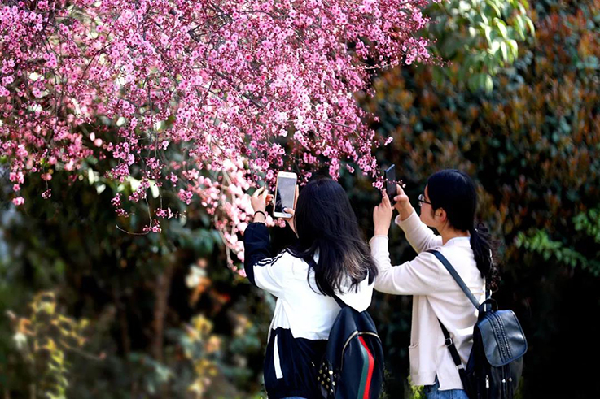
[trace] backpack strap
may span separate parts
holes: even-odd
[[[445,343],[458,370],[461,381],[464,389],[468,388],[468,384],[466,376],[466,370],[459,355],[458,351],[455,346],[449,332],[443,323],[437,318],[445,338]],[[442,263],[476,308],[479,309],[480,305],[455,269],[447,259],[446,257],[436,250],[428,250],[427,252],[432,253]]]
[[[459,375],[464,389],[468,386],[466,375],[466,370],[461,360],[458,352],[448,331],[441,321],[438,319],[439,323],[444,335],[445,339],[445,344],[448,348],[454,363],[458,370]]]
[[[348,305],[344,302],[336,295],[332,296],[340,307],[341,308],[347,307]]]
[[[431,253],[436,256],[437,259],[442,263],[470,300],[472,302],[476,309],[479,309],[480,305],[478,301],[475,298],[470,290],[466,285],[460,276],[451,264],[444,255],[442,255],[439,251],[435,250],[428,250],[427,252]]]

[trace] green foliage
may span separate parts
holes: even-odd
[[[552,240],[545,231],[537,230],[531,234],[527,235],[521,231],[518,235],[515,242],[516,246],[525,250],[535,252],[542,255],[543,259],[547,261],[551,259],[556,262],[573,267],[578,266],[588,271],[595,276],[600,276],[600,262],[595,259],[590,259],[573,249],[565,246],[562,242]]]
[[[476,176],[485,190],[482,217],[501,227],[509,246],[518,233],[533,228],[545,230],[550,235],[559,234],[576,253],[583,237],[583,228],[577,228],[575,216],[596,205],[599,195],[598,179],[600,175],[600,128],[598,122],[599,82],[585,70],[576,68],[576,59],[563,50],[563,42],[575,36],[587,37],[589,25],[583,15],[597,15],[598,11],[589,4],[580,4],[580,12],[558,20],[556,15],[549,15],[539,22],[537,41],[522,50],[521,56],[512,68],[504,71],[495,78],[499,87],[490,95],[479,97],[448,81],[440,86],[431,84],[427,71],[419,70],[417,75],[409,68],[400,69],[384,74],[375,84],[377,91],[374,101],[366,106],[380,117],[379,129],[383,135],[395,135],[391,148],[392,154],[381,153],[381,159],[397,160],[409,184],[442,167],[461,167]],[[597,38],[586,46],[581,39],[579,53],[600,54],[600,48]],[[591,252],[583,248],[584,256],[591,257]]]
[[[530,353],[525,357],[526,370],[522,397],[596,397],[598,389],[576,384],[581,376],[569,371],[548,371],[547,364],[568,364],[576,362],[574,355],[578,351],[589,353],[590,347],[581,336],[571,345],[574,330],[588,315],[600,312],[596,291],[599,283],[598,207],[600,193],[600,82],[594,59],[600,57],[600,2],[596,0],[576,1],[550,1],[535,2],[528,14],[535,25],[535,40],[526,41],[519,48],[519,55],[511,66],[497,70],[492,92],[472,92],[454,77],[433,82],[434,70],[429,67],[404,67],[388,71],[375,80],[375,98],[365,101],[365,107],[380,118],[373,126],[385,137],[394,136],[394,141],[377,155],[382,164],[395,163],[412,200],[423,191],[427,176],[441,168],[459,168],[475,178],[480,196],[478,218],[488,224],[500,247],[502,282],[496,297],[501,307],[516,310],[530,342]],[[391,255],[396,264],[415,256],[398,231],[391,228]],[[406,375],[406,355],[399,351],[389,366]],[[371,208],[358,203],[357,208],[363,224],[371,224]],[[410,303],[385,298],[397,312],[410,312]],[[376,324],[394,323],[397,330],[402,328],[400,320],[391,321],[385,312],[377,313]],[[598,328],[580,330],[576,332],[590,339],[600,333]],[[562,380],[561,386],[550,389],[546,383],[550,379]],[[386,325],[382,332],[385,341],[393,328]],[[392,341],[409,342],[406,333]],[[593,373],[578,370],[592,379]]]
[[[559,241],[553,241],[545,230],[535,230],[527,234],[521,231],[518,235],[515,242],[516,246],[523,249],[541,254],[545,260],[553,259],[555,262],[573,267],[580,267],[588,271],[595,276],[600,276],[600,246],[596,247],[595,255],[592,251],[592,257],[583,254]],[[589,209],[587,212],[576,215],[573,219],[574,227],[575,231],[583,235],[579,240],[600,244],[600,214],[598,209]]]
[[[414,384],[411,388],[412,394],[414,399],[425,399],[425,395],[423,391],[423,388],[419,386],[414,386]]]
[[[505,67],[513,63],[518,58],[519,44],[535,34],[534,24],[528,13],[528,0],[513,0],[509,1],[495,0],[452,0],[433,3],[425,13],[431,17],[433,22],[428,29],[428,34],[435,39],[434,54],[451,64],[433,68],[433,77],[439,83],[449,79],[456,85],[462,86],[464,81],[470,90],[484,90],[490,93],[494,86],[493,78]]]
[[[35,296],[30,306],[31,310],[27,317],[17,317],[12,315],[15,326],[14,343],[17,348],[24,356],[31,369],[37,377],[32,389],[40,393],[40,397],[45,397],[51,399],[65,399],[67,391],[69,374],[73,353],[79,350],[85,342],[84,331],[88,324],[88,320],[75,320],[65,315],[58,309],[55,294],[51,292],[43,292]]]
[[[591,209],[586,213],[582,213],[574,217],[573,221],[575,224],[575,229],[578,231],[583,232],[593,238],[596,243],[600,244],[600,209]]]
[[[221,237],[212,225],[212,218],[199,203],[194,203],[163,223],[161,233],[144,234],[141,229],[149,222],[149,214],[156,205],[178,209],[180,200],[168,195],[158,196],[150,189],[148,199],[137,204],[128,218],[116,216],[110,202],[117,192],[130,196],[137,182],[133,178],[116,185],[104,178],[111,165],[108,160],[88,159],[76,179],[69,179],[64,172],[54,171],[52,180],[47,182],[31,177],[21,188],[28,201],[16,210],[10,203],[10,187],[0,179],[0,201],[3,205],[0,229],[0,351],[3,355],[0,374],[7,382],[3,387],[3,396],[20,397],[36,386],[38,390],[31,397],[43,397],[47,394],[86,399],[144,398],[243,398],[260,390],[259,378],[262,362],[262,346],[267,334],[259,326],[268,325],[268,306],[251,289],[246,280],[228,268]],[[14,343],[13,337],[19,326],[3,324],[7,310],[19,316],[27,314],[27,304],[38,293],[49,289],[57,293],[56,301],[62,315],[75,323],[89,319],[84,346],[54,356],[52,363],[43,363],[56,377],[51,384],[35,385],[40,375]],[[53,195],[45,201],[38,195],[50,188]],[[199,320],[206,320],[212,327],[201,331]],[[256,313],[251,327],[245,315]]]

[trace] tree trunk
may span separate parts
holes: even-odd
[[[170,290],[174,267],[173,263],[169,262],[162,273],[157,276],[155,288],[154,324],[154,335],[152,345],[152,356],[159,362],[163,360],[163,348],[164,336],[165,318],[167,313]]]

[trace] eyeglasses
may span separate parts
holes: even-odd
[[[431,202],[425,200],[425,198],[423,194],[419,194],[418,199],[419,204],[422,205],[424,203],[431,205]]]

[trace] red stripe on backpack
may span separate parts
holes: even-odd
[[[374,368],[374,359],[366,343],[363,338],[360,335],[358,338],[365,349],[367,353],[369,361],[369,366],[363,399],[369,399],[371,381]]]

